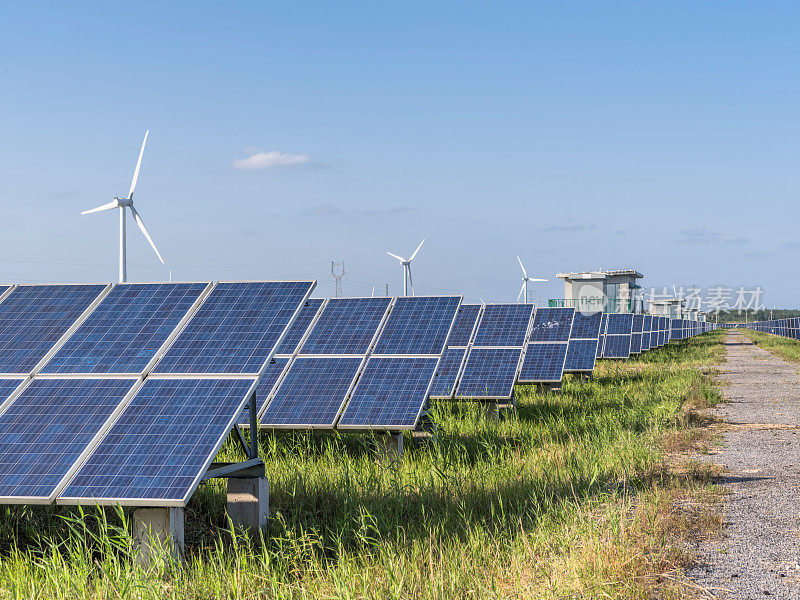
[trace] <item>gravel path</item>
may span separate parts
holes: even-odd
[[[753,599],[771,597],[800,599],[800,448],[800,378],[797,366],[776,357],[752,344],[740,333],[730,332],[726,339],[727,360],[720,379],[726,383],[722,389],[726,402],[716,411],[727,423],[720,451],[706,458],[726,466],[723,482],[729,492],[724,500],[725,529],[721,538],[701,546],[701,562],[688,575],[718,598]]]

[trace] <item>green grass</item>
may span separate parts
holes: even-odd
[[[760,347],[786,360],[800,364],[800,344],[797,340],[791,339],[776,335],[745,329],[741,329],[740,331]]]
[[[690,557],[685,544],[707,518],[675,509],[679,498],[701,503],[712,495],[707,473],[700,468],[671,468],[664,449],[679,449],[696,422],[690,409],[717,402],[717,389],[697,368],[718,363],[723,355],[719,331],[663,348],[624,362],[601,361],[592,380],[567,379],[561,393],[541,393],[530,387],[518,387],[518,414],[497,422],[485,419],[476,404],[439,403],[432,408],[439,434],[430,440],[406,440],[405,455],[397,464],[379,459],[369,435],[292,433],[262,436],[260,442],[270,482],[270,525],[262,544],[226,530],[224,482],[202,484],[187,509],[187,556],[183,567],[162,563],[147,571],[134,566],[124,513],[93,510],[86,515],[64,508],[0,507],[0,598],[464,598],[651,598],[656,588],[662,597],[681,595],[674,582]],[[236,445],[228,443],[221,459],[238,459]]]

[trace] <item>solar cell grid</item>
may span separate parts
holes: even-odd
[[[589,372],[593,371],[596,360],[598,341],[597,339],[573,339],[569,341],[564,367],[564,372]]]
[[[461,301],[461,296],[434,296],[428,297],[398,297],[381,332],[373,354],[394,355],[439,355],[442,351]]]
[[[522,349],[518,348],[481,348],[473,346],[469,353],[456,393],[456,398],[510,399],[513,394],[513,389]]]
[[[293,362],[286,376],[279,386],[273,399],[269,404],[261,419],[261,425],[269,427],[333,427],[362,362],[362,358],[350,357],[298,357]]]
[[[508,346],[521,348],[524,344],[533,311],[533,304],[487,304],[484,308],[473,343],[474,346],[495,347],[501,347]]]
[[[105,285],[21,285],[12,290],[0,304],[0,373],[18,374],[31,372],[67,331],[89,307],[106,287]]]
[[[131,379],[34,379],[7,408],[0,417],[0,497],[13,501],[50,502],[55,490],[136,382]],[[8,395],[20,382],[2,381],[2,393]]]
[[[528,344],[519,377],[519,382],[540,383],[551,383],[558,382],[562,379],[568,344],[555,342],[535,343]]]
[[[627,334],[631,334],[633,325],[633,314],[627,313],[612,313],[607,316],[606,335]]]
[[[574,315],[570,337],[570,339],[597,339],[599,335],[601,325],[603,321],[603,313],[599,312],[590,312],[576,311]]]
[[[384,318],[391,302],[389,297],[376,297],[372,298],[333,298],[328,302],[299,352],[304,355],[314,354],[339,355],[362,355],[367,353]]]
[[[480,312],[480,305],[472,304],[462,304],[459,309],[447,342],[447,347],[467,347],[470,341]]]
[[[313,281],[269,281],[265,282],[220,282],[212,291],[172,344],[155,368],[153,373],[172,374],[256,374],[261,370],[282,334],[315,285]]]
[[[207,287],[207,283],[122,284],[113,288],[42,369],[44,373],[96,374],[105,373],[140,374],[173,332]]]
[[[61,503],[90,502],[132,504],[146,502],[150,505],[183,506],[186,502],[232,427],[233,421],[241,411],[253,383],[251,379],[157,379],[150,378],[144,384],[71,480],[57,500]]]
[[[533,342],[568,341],[570,334],[575,311],[574,308],[541,308],[536,310],[532,327],[529,339]]]
[[[281,341],[276,350],[276,354],[281,355],[292,355],[296,351],[312,322],[317,315],[324,302],[323,299],[312,298],[307,300],[301,308],[299,313],[284,337]]]
[[[368,361],[339,423],[339,428],[370,429],[414,429],[422,412],[439,359],[432,357],[380,357],[372,356]]]
[[[443,353],[436,372],[430,392],[430,396],[436,398],[452,398],[455,385],[463,362],[467,352],[467,348],[446,348]]]
[[[603,354],[603,358],[628,358],[630,354],[631,344],[631,335],[606,335],[605,344]]]
[[[270,360],[266,367],[256,388],[256,394],[257,410],[259,415],[263,412],[278,381],[285,372],[291,358],[278,356]],[[238,421],[240,425],[249,426],[250,422],[249,404],[247,402]]]

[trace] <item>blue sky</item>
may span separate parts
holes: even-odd
[[[4,6],[0,23],[0,194],[4,215],[0,238],[0,281],[110,281],[116,277],[117,216],[112,212],[81,217],[79,212],[126,193],[144,131],[151,130],[135,201],[168,266],[161,266],[130,220],[128,247],[130,280],[185,279],[319,278],[319,295],[331,295],[330,259],[345,260],[349,276],[343,285],[347,295],[369,295],[373,285],[400,293],[400,266],[384,253],[409,254],[423,236],[428,239],[413,266],[417,293],[464,293],[468,300],[513,301],[519,286],[518,253],[531,273],[551,280],[531,294],[537,298],[562,296],[555,272],[594,268],[633,267],[646,274],[645,285],[762,286],[767,305],[798,306],[799,281],[781,277],[800,256],[800,238],[794,217],[800,173],[796,167],[800,146],[797,25],[800,7],[794,3],[690,2],[650,3],[306,3],[140,3],[135,5],[31,3]]]

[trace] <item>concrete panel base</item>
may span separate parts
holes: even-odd
[[[269,511],[269,485],[266,477],[260,477],[236,478],[232,477],[227,480],[227,513],[234,526],[246,529],[254,536],[258,536],[259,531],[267,526]]]
[[[403,452],[403,434],[401,433],[393,434],[387,433],[377,434],[375,438],[379,455],[392,461],[401,459]]]
[[[132,524],[136,561],[142,566],[147,567],[155,561],[160,559],[180,561],[184,550],[184,508],[167,507],[163,508],[139,508],[133,511]]]

